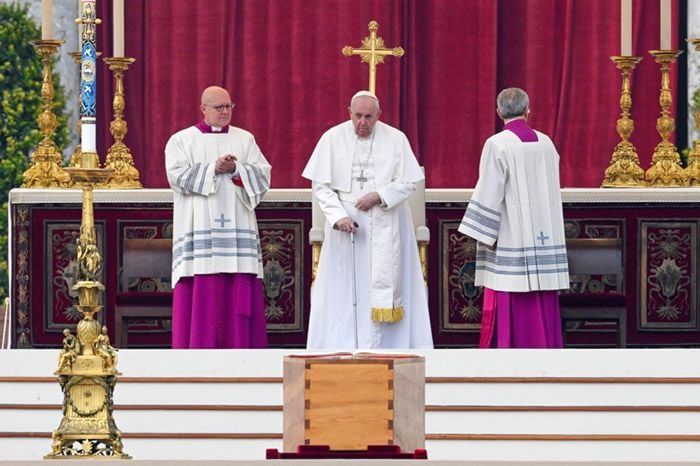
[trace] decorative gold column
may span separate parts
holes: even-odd
[[[697,187],[700,186],[700,139],[693,142],[693,147],[688,156],[687,165],[685,172],[686,181],[689,186]],[[694,113],[694,117],[696,128],[700,130],[700,109],[696,108]],[[693,47],[694,45],[696,51],[700,51],[700,38],[688,39],[688,41]]]
[[[311,242],[312,248],[312,259],[311,282],[312,286],[315,282],[317,274],[318,265],[320,260],[320,256],[322,243],[317,241]]]
[[[108,57],[103,59],[112,71],[116,82],[116,90],[113,101],[114,117],[110,125],[110,131],[115,141],[108,152],[104,166],[112,171],[103,188],[142,188],[139,178],[139,172],[135,167],[129,148],[122,142],[127,132],[127,122],[122,118],[125,105],[123,82],[124,73],[135,59],[127,57]]]
[[[635,147],[629,140],[634,128],[634,122],[630,117],[630,111],[632,104],[630,85],[630,73],[642,59],[642,57],[624,56],[614,56],[610,58],[622,72],[621,94],[619,103],[621,110],[620,117],[617,121],[616,128],[621,140],[616,146],[610,163],[605,172],[602,187],[645,187],[644,171],[641,167]]]
[[[661,90],[659,100],[661,108],[661,115],[657,120],[656,128],[662,140],[655,148],[650,168],[646,171],[646,178],[650,187],[680,187],[686,184],[684,171],[681,165],[680,156],[675,145],[668,140],[675,128],[675,120],[670,114],[669,109],[672,103],[672,96],[670,88],[669,68],[671,64],[675,62],[682,51],[678,50],[654,50],[649,52],[661,66]]]
[[[74,184],[83,187],[82,221],[77,246],[77,260],[78,264],[77,283],[73,288],[78,294],[78,303],[75,307],[83,314],[83,319],[78,323],[75,337],[67,327],[64,331],[63,348],[59,354],[57,374],[64,397],[63,417],[57,430],[53,430],[51,451],[44,459],[67,459],[71,458],[92,459],[106,458],[121,459],[131,458],[123,450],[121,434],[112,416],[113,393],[119,373],[116,368],[118,360],[117,350],[111,346],[106,328],[94,316],[102,308],[100,296],[105,289],[100,280],[103,263],[97,246],[93,207],[93,185],[109,177],[109,170],[90,168],[66,168],[73,178]]]
[[[52,56],[57,53],[59,47],[65,41],[50,39],[31,41],[37,51],[41,55],[43,63],[43,80],[41,90],[41,95],[43,103],[43,110],[37,119],[38,125],[41,130],[43,137],[33,154],[30,167],[23,174],[24,181],[22,188],[60,188],[67,187],[70,182],[70,177],[61,167],[62,156],[53,139],[55,130],[57,126],[57,119],[52,110],[53,106],[54,88],[52,78]]]
[[[428,241],[418,241],[418,247],[419,255],[421,266],[422,273],[426,287],[428,286]]]

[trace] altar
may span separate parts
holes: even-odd
[[[700,190],[689,188],[622,189],[568,189],[562,189],[567,238],[615,238],[621,241],[625,278],[620,283],[602,276],[572,277],[572,292],[624,293],[627,299],[626,334],[627,347],[698,346],[698,335],[698,224],[700,220]],[[71,289],[75,278],[75,240],[79,234],[82,196],[78,189],[13,189],[9,195],[10,235],[10,310],[13,348],[59,348],[63,329],[78,322]],[[311,276],[311,251],[308,235],[311,224],[311,190],[272,189],[257,210],[264,259],[266,312],[270,345],[279,348],[302,348],[306,342]],[[431,233],[427,259],[429,301],[434,340],[437,347],[476,347],[481,315],[481,290],[474,286],[474,242],[456,231],[472,190],[428,189],[426,193],[426,223]],[[125,245],[128,240],[166,240],[172,237],[172,192],[167,189],[143,189],[94,191],[94,214],[98,245],[104,259],[102,282],[106,288],[99,317],[107,326],[114,341],[116,294],[132,291],[161,293],[170,290],[169,274],[138,277],[122,281]],[[169,347],[171,323],[166,319],[130,318],[125,327],[130,348]],[[608,322],[581,322],[566,324],[566,346],[604,347],[616,345],[615,324]]]

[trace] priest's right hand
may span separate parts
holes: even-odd
[[[344,217],[336,222],[333,228],[337,230],[344,231],[350,233],[356,233],[358,225],[349,217]]]
[[[215,173],[218,174],[229,173],[233,173],[236,169],[236,164],[237,158],[231,154],[227,154],[218,158],[215,163]]]

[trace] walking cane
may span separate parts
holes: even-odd
[[[355,256],[355,239],[354,232],[350,232],[351,245],[351,249],[352,279],[352,292],[353,308],[354,330],[354,335],[355,347],[357,350],[359,344],[358,340],[358,336],[357,307],[356,273]]]

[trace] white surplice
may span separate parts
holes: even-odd
[[[328,130],[320,139],[302,175],[313,182],[313,188],[326,218],[324,240],[315,283],[311,292],[311,309],[307,347],[317,349],[432,348],[432,338],[426,293],[410,211],[405,201],[415,189],[415,185],[423,176],[405,134],[378,121],[370,138],[358,139],[350,120]],[[403,309],[403,317],[396,322],[377,322],[371,317],[376,300],[388,302]],[[378,192],[384,203],[364,213],[354,207],[356,200],[364,194],[373,191]],[[354,251],[349,233],[335,230],[331,227],[343,217],[351,217],[359,226],[354,236]],[[355,270],[355,286],[353,291],[353,261]],[[388,275],[396,283],[389,285]]]
[[[172,282],[174,286],[181,277],[217,273],[248,273],[263,277],[263,265],[256,218],[254,210],[269,188],[271,167],[260,150],[252,134],[239,128],[229,126],[228,132],[204,133],[193,125],[173,135],[165,147],[167,177],[174,194],[173,249],[173,261]],[[224,154],[234,154],[237,158],[236,175],[240,176],[243,187],[235,185],[232,181],[233,174],[215,174],[215,161]]]
[[[569,283],[561,193],[559,181],[559,156],[549,137],[540,132],[536,132],[539,141],[523,143],[513,132],[505,130],[489,138],[485,143],[481,157],[478,182],[458,230],[477,240],[477,251],[475,284],[499,291],[523,292],[568,289]]]

